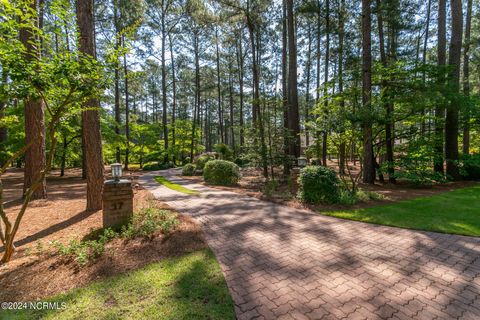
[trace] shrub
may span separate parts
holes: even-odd
[[[480,154],[473,154],[469,155],[463,155],[461,159],[461,173],[465,178],[467,180],[480,180]]]
[[[99,257],[105,250],[106,244],[115,238],[120,237],[128,239],[132,239],[136,237],[143,237],[147,238],[153,236],[155,232],[159,231],[163,234],[168,234],[172,232],[179,223],[177,216],[174,212],[163,210],[153,207],[148,207],[142,209],[134,214],[132,222],[127,225],[122,227],[118,232],[111,228],[99,229],[94,231],[82,240],[72,240],[66,245],[54,240],[52,244],[58,254],[69,258],[75,261],[79,266],[83,266]]]
[[[231,160],[232,157],[234,152],[233,151],[229,146],[223,143],[218,143],[220,144],[215,144],[214,147],[215,151],[219,154],[221,160]]]
[[[384,200],[385,196],[376,192],[359,190],[354,193],[350,192],[349,191],[344,189],[340,191],[339,203],[341,204],[350,206],[360,202],[366,202],[372,200]]]
[[[159,163],[161,162],[151,162],[144,165],[143,168],[144,171],[151,171],[164,170],[169,169],[175,167],[173,163],[171,162]]]
[[[193,164],[189,164],[191,163],[184,165],[182,169],[182,175],[185,176],[193,176],[195,172],[196,166]]]
[[[320,166],[307,166],[301,170],[298,180],[299,185],[298,198],[305,202],[314,204],[319,203],[334,203],[339,201],[340,194],[339,189],[339,181],[334,171],[328,168]]]
[[[232,162],[223,160],[212,160],[207,162],[205,166],[203,175],[206,182],[211,184],[218,185],[232,185],[237,184],[240,178],[240,171],[238,165]]]
[[[136,212],[130,224],[122,228],[121,236],[125,238],[130,239],[137,237],[142,237],[147,238],[152,236],[156,231],[160,231],[163,234],[168,234],[180,223],[175,213],[167,210],[163,210],[153,207],[147,207]]]
[[[213,156],[209,154],[205,154],[198,157],[195,162],[196,166],[196,170],[203,171],[204,168],[207,162],[208,162],[215,159],[214,156]]]

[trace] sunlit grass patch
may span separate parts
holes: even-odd
[[[154,180],[168,188],[185,194],[192,195],[198,195],[199,193],[198,191],[189,189],[182,186],[178,184],[172,182],[168,180],[162,176],[157,176]]]
[[[428,197],[421,197],[413,199],[401,201],[391,204],[353,210],[331,211],[321,212],[322,214],[346,219],[378,224],[405,228],[473,236],[480,236],[480,185],[472,187],[459,189]]]

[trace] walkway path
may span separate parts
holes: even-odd
[[[234,193],[206,187],[178,177],[179,171],[171,170],[143,175],[139,181],[158,198],[177,210],[195,217],[202,225],[209,245],[214,252],[221,266],[234,301],[238,319],[480,319],[480,238],[475,238],[414,231],[342,220],[270,203]],[[201,196],[188,196],[158,185],[152,178],[156,175],[162,175],[172,181],[201,192]]]

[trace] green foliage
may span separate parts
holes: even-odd
[[[169,234],[178,226],[179,222],[177,215],[173,212],[167,210],[163,210],[150,206],[151,207],[143,208],[134,215],[131,223],[122,229],[121,236],[125,238],[130,239],[137,237],[142,237],[146,238],[151,237],[158,231],[165,235]]]
[[[213,155],[209,154],[203,154],[197,158],[195,162],[196,166],[196,170],[201,171],[203,171],[204,168],[207,162],[208,162],[215,159],[215,158]]]
[[[214,145],[214,149],[218,154],[221,160],[232,160],[232,157],[234,153],[232,149],[227,145],[223,143],[219,143]]]
[[[117,233],[111,229],[107,228],[99,235],[98,239],[92,240],[87,240],[83,241],[75,240],[70,241],[68,245],[65,245],[57,241],[53,241],[52,244],[57,251],[61,255],[70,258],[75,261],[78,265],[83,266],[99,257],[105,250],[105,245],[111,240],[117,236]]]
[[[341,204],[349,206],[353,205],[360,202],[367,202],[371,200],[382,200],[386,198],[381,194],[374,192],[370,191],[358,190],[354,193],[344,189],[341,189],[340,194],[339,201],[337,201]]]
[[[146,171],[153,171],[170,169],[175,167],[173,163],[171,162],[160,163],[158,162],[150,162],[145,164],[144,163],[143,170]]]
[[[234,163],[229,161],[221,160],[212,160],[206,163],[203,174],[205,181],[210,184],[217,185],[233,185],[237,184],[240,179],[240,171],[238,166]]]
[[[460,162],[461,174],[463,175],[465,179],[470,180],[480,180],[480,154],[471,154],[469,155],[463,155]]]
[[[307,203],[317,204],[318,203],[335,203],[339,201],[340,196],[339,181],[334,171],[328,168],[321,166],[308,166],[300,170],[298,181],[299,185],[298,198]]]
[[[66,245],[54,240],[51,244],[59,255],[64,256],[74,261],[80,266],[84,266],[93,261],[104,253],[106,244],[112,240],[119,237],[127,239],[132,239],[138,237],[150,238],[158,231],[165,235],[169,234],[178,226],[179,222],[176,214],[167,210],[161,210],[154,207],[150,206],[135,213],[131,222],[127,225],[122,227],[120,231],[116,231],[110,228],[100,229],[92,233],[84,240],[72,240]]]
[[[188,163],[184,165],[182,169],[182,175],[185,176],[193,176],[195,173],[196,166],[193,164]]]

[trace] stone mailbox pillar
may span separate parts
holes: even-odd
[[[121,225],[129,222],[133,215],[133,192],[131,182],[128,180],[121,180],[117,181],[113,180],[107,180],[104,185],[103,194],[103,227],[108,227]]]

